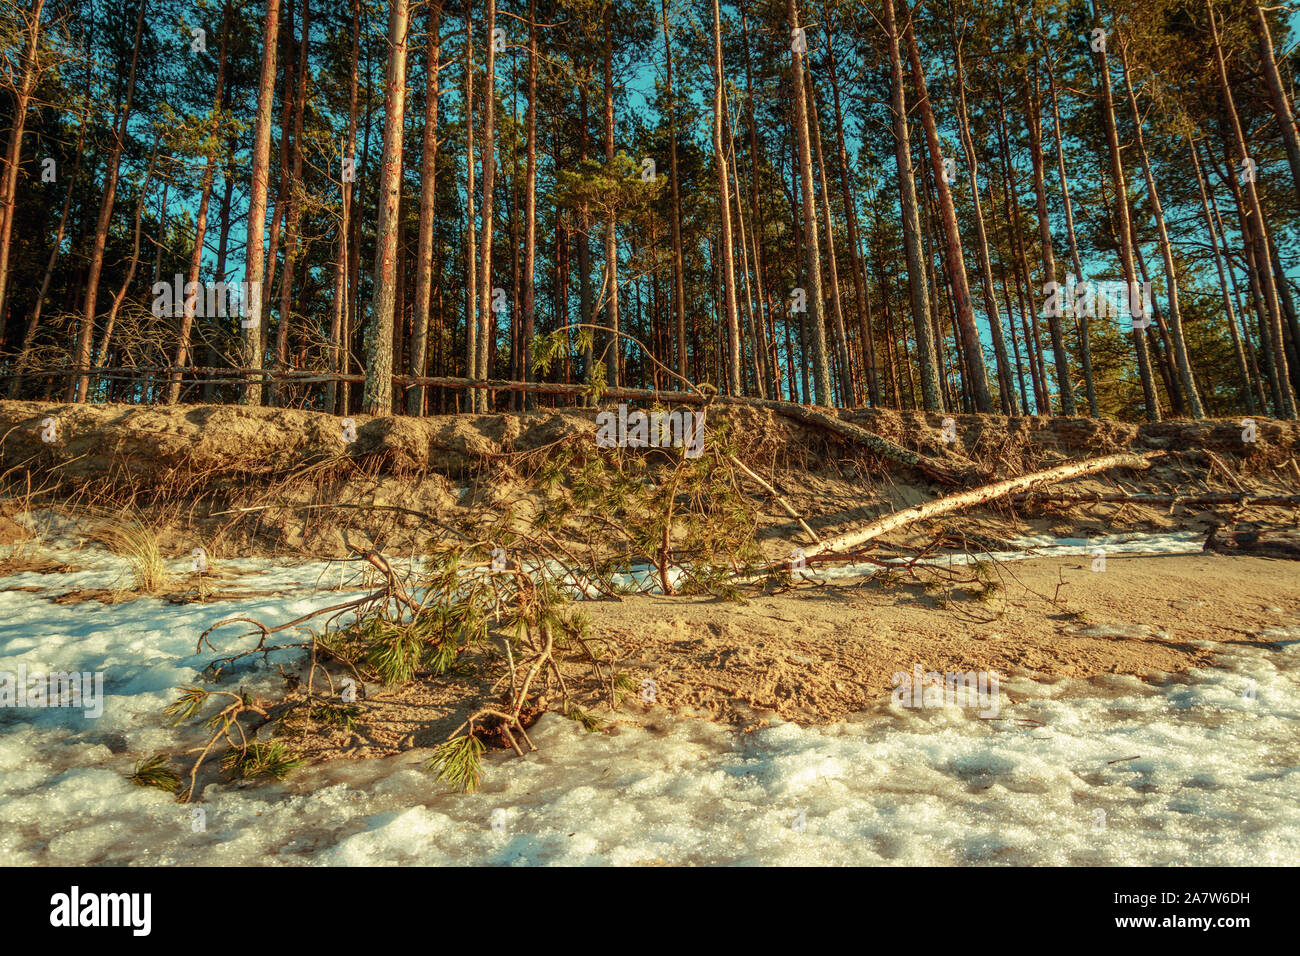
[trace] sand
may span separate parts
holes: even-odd
[[[743,603],[704,598],[643,595],[583,603],[598,641],[636,688],[653,681],[653,703],[634,692],[616,710],[594,708],[606,731],[620,725],[654,726],[663,716],[700,717],[749,732],[768,725],[774,718],[804,724],[829,724],[887,706],[898,671],[996,672],[1002,680],[1024,676],[1039,684],[1120,673],[1154,682],[1211,663],[1225,646],[1271,643],[1266,631],[1300,614],[1300,570],[1293,561],[1199,554],[1110,558],[1099,573],[1088,558],[1043,558],[995,565],[990,573],[996,589],[977,583],[934,588],[935,575],[920,571],[921,580],[850,580],[756,596]],[[486,676],[500,671],[486,662],[449,679],[417,681],[400,688],[364,687],[356,726],[346,731],[313,731],[291,738],[295,750],[315,758],[384,756],[437,745],[492,688]],[[571,688],[586,688],[584,672],[567,673]],[[1004,701],[1014,704],[1016,695],[1003,689]]]

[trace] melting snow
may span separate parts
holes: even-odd
[[[57,589],[121,586],[125,568],[117,558],[85,549],[63,557],[85,568],[68,574],[13,574],[4,585],[47,587],[47,593],[0,591],[0,671],[90,670],[105,673],[105,708],[98,720],[67,709],[0,709],[0,863],[302,864],[421,863],[559,864],[742,863],[785,864],[1296,864],[1300,851],[1300,621],[1283,619],[1266,633],[1280,648],[1225,646],[1217,664],[1156,687],[1128,677],[1042,684],[1005,682],[999,720],[980,720],[973,709],[906,710],[883,702],[874,713],[824,728],[778,723],[745,736],[703,721],[663,717],[654,728],[617,727],[609,734],[586,734],[573,722],[547,714],[531,734],[541,750],[522,759],[493,754],[479,795],[451,794],[419,767],[425,753],[310,767],[284,783],[209,785],[199,803],[185,807],[159,791],[134,787],[125,777],[139,757],[179,746],[180,736],[162,720],[162,709],[213,655],[194,653],[199,632],[234,613],[281,621],[340,600],[337,566],[221,562],[257,574],[233,586],[279,592],[243,601],[178,605],[147,598],[109,607],[96,602],[56,606],[47,596]],[[1108,543],[1148,551],[1199,546],[1170,535]],[[1087,553],[1098,542],[1034,540],[1024,547]]]

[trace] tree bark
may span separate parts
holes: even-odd
[[[1056,284],[1056,268],[1049,216],[1045,178],[1045,162],[1042,147],[1041,110],[1041,89],[1037,74],[1030,80],[1027,68],[1025,78],[1025,89],[1028,106],[1026,113],[1039,234],[1041,259],[1045,283]],[[1073,417],[1077,412],[1072,380],[1061,327],[1061,309],[1048,310],[1046,315],[1053,352],[1061,414]]]
[[[523,301],[522,350],[523,377],[524,381],[533,381],[536,376],[531,352],[535,335],[535,258],[536,254],[537,108],[538,49],[536,15],[536,0],[529,0],[529,53],[527,86],[526,145],[525,227],[523,277]],[[525,409],[532,409],[536,405],[534,392],[525,396]]]
[[[1150,459],[1164,452],[1150,452],[1142,454],[1116,454],[1079,462],[1073,462],[954,494],[886,515],[855,531],[849,532],[804,551],[805,557],[846,551],[916,521],[982,505],[999,498],[1036,487],[1119,467],[1142,469],[1149,467]]]
[[[1300,202],[1300,138],[1291,106],[1280,77],[1273,49],[1273,44],[1265,10],[1257,0],[1252,1],[1254,16],[1252,22],[1258,43],[1263,77],[1270,96],[1270,102],[1282,134],[1282,138],[1293,177],[1293,184],[1298,202]]]
[[[943,406],[935,348],[930,328],[930,308],[923,252],[921,246],[921,230],[910,148],[899,31],[896,22],[893,0],[883,0],[884,24],[891,70],[891,107],[905,251],[921,381],[922,403],[926,411],[943,411]]]
[[[1064,153],[1064,145],[1056,81],[1052,58],[1049,51],[1045,59],[1050,92],[1058,174],[1062,196],[1067,234],[1075,280],[1081,282],[1086,281],[1082,269]],[[1079,345],[1079,354],[1085,381],[1085,391],[1091,417],[1096,418],[1100,416],[1091,356],[1090,311],[1086,308],[1074,312]]]
[[[840,188],[845,211],[846,230],[850,249],[851,269],[857,307],[861,347],[866,350],[861,360],[865,368],[868,399],[872,406],[880,406],[882,402],[869,295],[865,275],[865,265],[861,257],[855,202],[850,183],[850,171],[844,132],[843,115],[833,42],[835,34],[834,21],[828,19],[826,52],[832,96]],[[828,3],[825,11],[830,17],[832,8]]]
[[[200,189],[200,201],[195,223],[195,240],[190,259],[187,277],[187,286],[198,286],[216,161],[217,129],[211,132],[211,142],[206,156]],[[186,294],[172,365],[179,369],[189,363],[191,337],[195,311],[195,300]],[[217,116],[223,102],[231,13],[231,0],[225,0],[223,21],[212,115]],[[165,401],[171,405],[179,401],[182,377],[178,372],[170,378]]]
[[[1269,261],[1262,209],[1253,175],[1245,181],[1248,219],[1247,227],[1252,237],[1258,273],[1267,311],[1272,343],[1272,362],[1276,370],[1277,386],[1280,400],[1279,417],[1293,419],[1297,418],[1297,408],[1290,382],[1284,346],[1281,311],[1278,294]],[[1206,0],[1218,75],[1226,112],[1238,153],[1238,161],[1244,165],[1249,158],[1246,142],[1229,82],[1212,1]]]
[[[714,75],[713,116],[714,163],[717,175],[721,249],[720,262],[723,280],[724,314],[727,336],[726,381],[729,392],[738,395],[743,392],[740,361],[740,333],[737,308],[736,282],[734,268],[735,252],[732,233],[730,187],[724,131],[724,82],[719,0],[713,0],[712,9],[713,24],[712,61]]]
[[[384,135],[380,166],[376,238],[375,285],[373,322],[366,339],[366,374],[362,402],[363,413],[370,415],[390,414],[393,406],[393,332],[397,294],[396,288],[400,194],[403,160],[403,130],[405,113],[406,59],[409,36],[409,14],[407,0],[390,0],[388,31],[388,61],[386,74]]]
[[[340,166],[341,210],[338,251],[335,273],[335,299],[332,310],[330,334],[330,353],[329,368],[335,373],[343,371],[349,363],[347,357],[350,353],[350,339],[348,317],[350,262],[349,241],[352,213],[353,180],[344,177]],[[342,158],[351,160],[355,169],[359,75],[360,0],[350,0],[351,26],[351,50],[349,60],[349,107],[346,137]],[[346,414],[346,400],[340,402],[338,383],[332,381],[326,385],[324,406],[328,413]],[[347,393],[345,384],[343,394],[345,400]]]
[[[1121,260],[1126,282],[1131,290],[1137,286],[1137,280],[1130,237],[1130,219],[1127,192],[1115,120],[1112,88],[1106,52],[1104,46],[1097,53],[1097,61],[1101,78],[1102,97],[1100,106],[1116,194],[1115,210]],[[1137,357],[1147,420],[1153,422],[1159,422],[1161,417],[1147,345],[1141,330],[1135,326],[1131,332]],[[1096,0],[1092,0],[1094,19],[1100,21]]]
[[[681,214],[677,146],[676,109],[673,86],[673,56],[669,28],[667,0],[661,0],[662,22],[665,48],[666,94],[667,105],[670,170],[671,210],[670,221],[673,264],[674,296],[673,302],[676,336],[676,372],[687,377],[687,348],[685,318],[684,261],[681,234]],[[584,321],[589,321],[589,317],[584,317]]]
[[[1210,208],[1205,179],[1202,173],[1197,149],[1189,133],[1187,140],[1200,196],[1202,208],[1218,276],[1225,311],[1248,414],[1256,414],[1255,401],[1243,346],[1237,327],[1237,321],[1219,245],[1219,234]]]
[[[98,287],[104,260],[120,168],[120,162],[135,89],[136,73],[147,0],[141,0],[137,21],[125,96],[120,118],[113,134],[113,142],[107,162],[106,181],[98,217],[87,274],[85,303],[76,346],[75,363],[78,368],[85,369],[90,365],[92,349]],[[83,373],[75,381],[72,398],[77,402],[85,402],[88,398],[90,379]],[[279,0],[268,0],[269,4]]]
[[[474,72],[473,61],[472,0],[467,0],[465,23],[466,60],[464,86],[466,142],[466,231],[465,256],[466,310],[466,377],[473,379],[483,378],[479,363],[478,339],[477,244],[475,191],[473,116]],[[468,411],[478,411],[480,399],[475,390],[467,393]]]
[[[1004,414],[1011,416],[1018,414],[1015,390],[996,298],[990,254],[978,182],[978,157],[971,134],[966,97],[966,82],[961,40],[957,36],[954,16],[952,33],[955,61],[959,131],[971,194],[984,301],[994,348],[1001,406]]]
[[[143,215],[149,187],[153,177],[157,161],[158,143],[155,142],[145,176],[141,184],[134,217],[132,253],[126,274],[118,291],[115,295],[106,317],[99,346],[94,356],[93,363],[96,368],[102,368],[108,365],[107,358],[118,314],[133,281],[139,266]]]
[[[1165,268],[1169,307],[1169,323],[1175,362],[1188,412],[1193,419],[1204,419],[1204,413],[1187,352],[1183,331],[1181,310],[1178,293],[1177,275],[1163,209],[1159,196],[1145,143],[1142,119],[1138,106],[1127,57],[1127,41],[1122,39],[1120,47],[1120,62],[1136,134],[1136,144],[1142,165],[1156,224],[1160,251]]]
[[[831,287],[830,301],[832,318],[835,332],[835,352],[839,363],[841,404],[851,408],[854,403],[853,379],[848,344],[848,338],[841,305],[841,293],[834,239],[834,221],[832,217],[822,144],[815,83],[810,73],[806,78],[810,118],[815,158],[820,184],[822,216],[825,221],[826,239],[826,256]]]
[[[410,369],[412,375],[423,375],[427,373],[428,354],[429,320],[432,292],[433,241],[436,216],[436,172],[440,79],[440,37],[442,6],[441,0],[437,0],[429,5],[427,19],[426,95],[421,168],[421,187],[417,245],[415,293],[410,351]],[[425,392],[417,385],[407,392],[407,413],[416,417],[425,413]]]
[[[0,322],[4,317],[9,279],[9,266],[16,205],[16,189],[21,160],[22,140],[24,133],[26,117],[36,80],[39,52],[41,20],[45,0],[32,0],[31,10],[25,16],[24,46],[22,56],[22,77],[15,95],[13,124],[6,153],[3,174],[0,178]]]
[[[23,379],[20,374],[26,369],[31,350],[40,322],[44,301],[48,294],[61,250],[70,214],[75,188],[79,179],[82,163],[82,149],[85,137],[86,123],[84,116],[79,127],[75,153],[74,167],[70,177],[54,241],[32,311],[25,326],[21,347],[14,364],[15,375],[10,384],[8,393],[10,398],[18,397]]]
[[[613,206],[608,210],[605,228],[605,286],[606,338],[604,351],[606,364],[606,382],[615,388],[620,384],[619,361],[622,346],[619,339],[620,317],[617,224],[617,214]],[[614,140],[613,35],[614,6],[611,2],[605,11],[604,104],[605,157],[608,168],[612,174],[615,157]]]
[[[946,252],[944,260],[954,305],[954,317],[958,327],[965,365],[968,370],[968,383],[977,412],[992,413],[993,406],[987,385],[987,373],[977,330],[975,324],[955,208],[943,163],[942,150],[914,29],[909,21],[905,30],[912,73],[917,96],[916,106],[926,138],[933,180],[937,196]]]
[[[496,0],[488,0],[487,9],[485,69],[483,127],[480,149],[480,166],[482,177],[482,188],[480,213],[482,224],[479,240],[478,318],[478,352],[477,365],[480,378],[491,378],[494,366],[497,322],[493,306],[495,290],[492,284],[493,237],[495,212],[494,197],[496,156],[495,117],[495,58]],[[475,393],[478,412],[488,412],[488,394],[481,390]]]

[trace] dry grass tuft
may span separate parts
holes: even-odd
[[[168,588],[171,578],[162,555],[158,531],[137,513],[127,512],[121,516],[110,520],[95,530],[93,537],[113,553],[126,558],[130,564],[135,592],[145,594],[159,594]]]

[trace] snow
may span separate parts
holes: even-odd
[[[275,592],[241,601],[178,605],[147,598],[116,605],[51,603],[50,594],[77,588],[122,586],[130,578],[119,558],[84,547],[59,555],[84,571],[10,576],[4,587],[45,587],[45,592],[0,591],[0,671],[96,671],[104,673],[104,715],[95,720],[72,708],[0,709],[0,862],[8,864],[659,864],[1040,864],[1295,865],[1300,856],[1300,620],[1275,608],[1277,623],[1263,632],[1277,647],[1224,645],[1215,665],[1153,685],[1126,676],[1049,683],[1005,680],[997,720],[981,720],[973,708],[904,709],[884,699],[868,714],[821,728],[779,722],[745,735],[708,722],[659,714],[652,727],[616,724],[608,734],[588,734],[572,721],[546,714],[531,733],[540,750],[523,758],[491,754],[482,792],[452,794],[421,768],[425,751],[372,761],[339,761],[305,769],[283,783],[209,785],[196,805],[181,805],[160,791],[135,787],[125,778],[138,758],[187,740],[161,717],[180,685],[194,681],[213,653],[195,654],[198,633],[233,613],[282,620],[343,600],[357,581],[351,564],[220,561],[250,574],[229,587]],[[1106,551],[1192,549],[1190,537],[1105,539]],[[1087,554],[1098,543],[1033,540],[1022,547]],[[280,682],[264,672],[241,675],[241,687],[275,689]],[[230,648],[239,629],[233,627],[216,645]]]
[[[1006,541],[1016,549],[1007,551],[989,551],[973,550],[968,553],[942,553],[919,559],[916,564],[949,567],[967,566],[979,561],[1013,562],[1035,557],[1103,556],[1107,559],[1148,555],[1201,553],[1205,536],[1204,532],[1182,531],[1147,534],[1130,533],[1092,538],[1053,538],[1049,536],[1012,537]],[[880,569],[878,565],[848,563],[820,565],[798,573],[810,579],[831,580],[870,576]],[[902,564],[912,560],[906,557],[882,558],[887,563]]]

